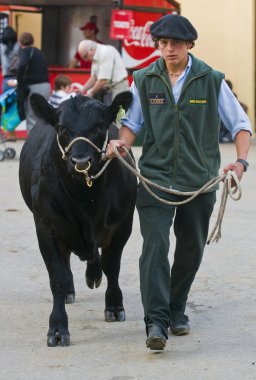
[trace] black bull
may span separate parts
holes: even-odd
[[[75,299],[75,292],[70,262],[71,251],[83,261],[87,260],[86,277],[87,284],[91,289],[100,285],[103,271],[107,278],[107,287],[105,295],[105,321],[123,321],[125,317],[122,293],[118,282],[122,251],[131,233],[137,186],[136,178],[116,158],[111,162],[99,177],[91,182],[91,177],[97,174],[104,165],[100,151],[108,139],[118,138],[118,130],[112,123],[116,118],[120,106],[127,110],[132,100],[129,91],[117,96],[109,107],[95,100],[79,95],[62,103],[58,109],[54,109],[40,95],[34,94],[31,98],[32,107],[40,119],[29,135],[21,151],[19,174],[21,191],[26,204],[33,213],[38,241],[40,250],[49,274],[50,285],[53,297],[53,308],[50,316],[47,343],[50,347],[59,344],[63,346],[69,345],[70,337],[65,302],[73,303]],[[82,139],[74,141],[78,136],[90,140],[97,148]],[[101,247],[101,256],[98,252]],[[107,131],[109,135],[106,141]]]

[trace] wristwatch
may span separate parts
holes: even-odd
[[[236,162],[240,162],[244,167],[244,172],[246,172],[249,166],[249,164],[246,160],[242,159],[241,160],[240,158],[236,160]]]

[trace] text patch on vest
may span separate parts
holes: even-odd
[[[164,93],[150,93],[149,96],[149,104],[152,105],[162,105],[166,104],[166,98]]]
[[[203,105],[207,104],[207,99],[190,99],[189,102],[191,104],[196,104]]]

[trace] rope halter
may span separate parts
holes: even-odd
[[[88,172],[91,166],[91,165],[90,161],[85,169],[79,169],[76,163],[75,168],[75,170],[80,173],[83,173],[85,176],[85,180],[88,187],[92,187],[92,181],[100,176],[104,171],[111,161],[112,160],[105,161],[106,160],[106,154],[105,154],[108,141],[108,130],[107,130],[105,139],[103,145],[102,149],[95,145],[92,141],[87,138],[83,137],[77,137],[75,138],[63,149],[60,143],[58,133],[57,134],[57,143],[61,152],[63,160],[67,161],[67,156],[72,147],[75,143],[79,141],[83,141],[90,145],[91,146],[100,154],[101,154],[101,160],[106,162],[99,172],[95,175],[91,176],[88,175]]]

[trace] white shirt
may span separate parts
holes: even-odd
[[[96,76],[97,80],[104,79],[108,80],[113,83],[117,83],[128,77],[128,74],[123,60],[120,54],[116,48],[110,45],[97,44],[96,50],[93,58],[91,70],[91,74]]]
[[[7,75],[14,76],[14,74],[12,73],[10,73],[10,66],[12,62],[12,60],[16,55],[17,57],[20,49],[20,46],[18,42],[14,45],[14,46],[11,52],[9,52],[9,54],[6,53],[7,47],[5,44],[0,44],[0,52],[1,50],[0,57],[2,71],[2,75],[5,76],[9,76]]]

